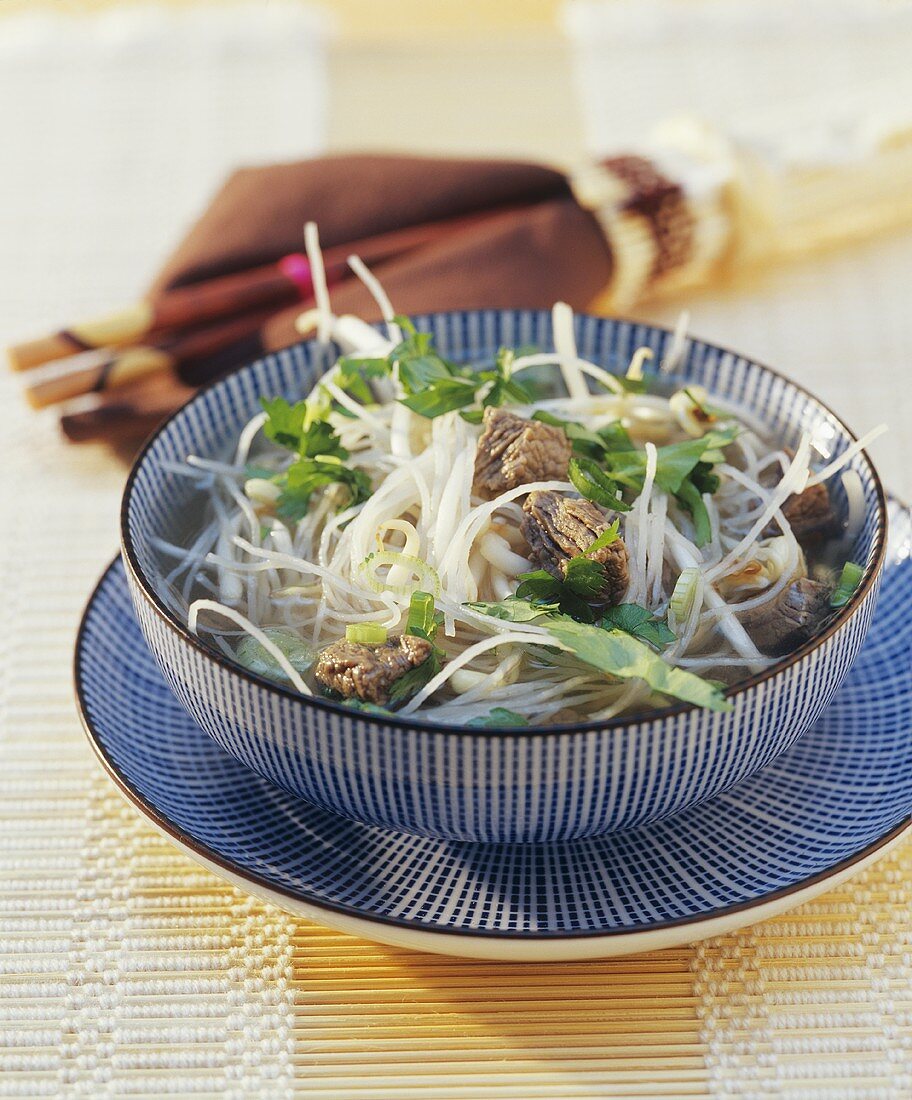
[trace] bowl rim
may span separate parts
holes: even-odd
[[[661,721],[706,709],[694,703],[678,702],[649,712],[617,716],[608,720],[528,726],[508,726],[492,728],[448,725],[415,716],[381,715],[355,710],[332,699],[302,695],[294,689],[245,669],[202,641],[160,599],[140,563],[129,528],[132,495],[138,475],[156,441],[187,408],[230,379],[269,357],[317,342],[313,338],[269,352],[225,376],[203,385],[148,436],[134,460],[121,497],[120,518],[121,553],[128,573],[155,614],[188,645],[225,670],[305,707],[314,707],[369,726],[417,729],[425,732],[477,739],[604,732]],[[880,577],[887,549],[887,500],[881,479],[865,448],[858,454],[868,464],[875,490],[878,523],[870,563],[853,595],[823,631],[763,670],[740,681],[725,691],[725,700],[732,700],[779,675],[819,648],[853,618]],[[858,438],[842,418],[806,387],[768,365],[725,346],[691,335],[688,340],[720,353],[747,360],[754,366],[791,386],[819,406],[854,443]],[[440,317],[524,312],[544,313],[548,311],[527,307],[504,309],[462,309],[431,311],[413,315],[417,321]],[[605,316],[576,312],[575,316],[602,322],[635,325],[673,337],[674,331],[668,327],[617,315]]]

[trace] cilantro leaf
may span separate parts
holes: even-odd
[[[581,582],[582,594],[577,593],[571,585],[554,577],[544,569],[518,575],[519,583],[515,594],[518,599],[532,601],[539,610],[550,608],[557,609],[579,621],[590,622],[594,621],[594,612],[586,601],[587,584],[585,579]],[[603,581],[603,574],[599,574],[600,588]],[[589,562],[598,568],[597,563]]]
[[[711,454],[732,442],[738,430],[733,428],[724,430],[707,432],[703,437],[657,448],[657,462],[655,484],[673,495],[679,491],[684,480],[704,458],[707,453]],[[604,459],[608,475],[614,480],[636,491],[641,491],[645,479],[646,455],[644,451],[634,450],[608,452]],[[705,478],[710,471],[704,471],[700,476]]]
[[[577,596],[585,600],[592,600],[597,599],[605,589],[606,574],[604,565],[583,555],[579,555],[568,560],[565,565],[564,583]]]
[[[659,649],[673,642],[676,636],[668,627],[665,619],[656,616],[646,608],[636,604],[620,604],[607,609],[599,624],[606,629],[617,629],[622,630]]]
[[[281,490],[277,505],[277,514],[296,523],[307,513],[311,496],[315,490],[337,483],[344,485],[349,489],[349,498],[340,508],[361,503],[370,497],[372,490],[370,478],[363,470],[347,467],[338,462],[302,457],[289,468],[281,482]]]
[[[611,676],[621,679],[641,679],[655,692],[718,711],[730,711],[733,705],[725,699],[719,686],[683,669],[669,665],[648,645],[631,634],[616,628],[606,629],[601,626],[577,622],[564,615],[544,611],[523,600],[513,598],[494,604],[472,604],[476,609],[513,621],[536,621],[564,648],[574,653],[578,659]]]
[[[468,721],[467,726],[473,728],[527,727],[529,723],[525,717],[511,710],[501,707],[494,707],[487,716],[480,716]]]
[[[297,451],[308,413],[307,401],[300,401],[291,406],[283,396],[271,399],[261,398],[260,403],[267,415],[263,428],[264,434],[279,446]]]
[[[619,525],[620,521],[617,517],[614,522],[609,526],[594,541],[584,552],[584,556],[589,557],[598,551],[607,547],[615,542],[619,537]]]

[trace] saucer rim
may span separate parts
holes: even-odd
[[[740,924],[732,924],[728,930],[752,923],[751,911],[786,902],[778,911],[788,908],[789,898],[808,892],[808,898],[797,898],[796,905],[824,891],[829,880],[843,881],[857,866],[871,862],[882,851],[897,843],[905,832],[912,832],[912,809],[897,823],[856,852],[806,878],[749,899],[693,915],[607,929],[547,930],[518,933],[493,929],[476,929],[437,926],[430,922],[372,913],[348,904],[334,902],[291,887],[280,885],[259,873],[240,866],[184,830],[137,791],[108,754],[91,722],[82,684],[88,621],[95,603],[110,575],[120,566],[126,572],[121,553],[117,553],[100,575],[83,609],[75,641],[73,671],[77,711],[87,739],[99,763],[114,782],[121,795],[163,834],[192,858],[253,893],[287,909],[304,907],[322,923],[359,922],[370,926],[373,938],[383,938],[372,928],[395,929],[428,938],[462,939],[516,944],[535,943],[541,946],[563,942],[631,940],[680,929],[690,931],[711,923],[747,916]],[[673,941],[677,944],[703,938],[699,935]],[[902,507],[908,507],[890,493],[887,499]],[[630,951],[647,949],[638,942]]]

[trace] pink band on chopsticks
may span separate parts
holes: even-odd
[[[307,300],[313,296],[313,281],[309,261],[305,255],[298,253],[287,255],[279,261],[278,266],[283,275],[296,285],[302,299]]]

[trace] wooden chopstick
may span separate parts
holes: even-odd
[[[7,355],[12,370],[30,372],[45,364],[98,349],[109,349],[133,345],[154,346],[156,341],[150,339],[172,330],[189,328],[259,307],[271,307],[273,311],[296,300],[310,301],[313,289],[307,257],[295,252],[271,264],[178,287],[120,310],[8,348]],[[445,220],[407,227],[326,249],[323,256],[329,284],[345,277],[347,257],[354,252],[370,265],[433,242],[483,217],[478,213]],[[86,359],[73,367],[74,374],[83,369],[90,371],[95,359]],[[47,378],[56,377],[49,371]]]
[[[111,390],[150,376],[177,375],[185,365],[217,355],[239,341],[253,337],[275,311],[261,309],[182,332],[167,334],[144,345],[93,349],[34,368],[25,377],[24,395],[33,408],[42,408],[92,392]],[[254,353],[262,350],[262,344]]]

